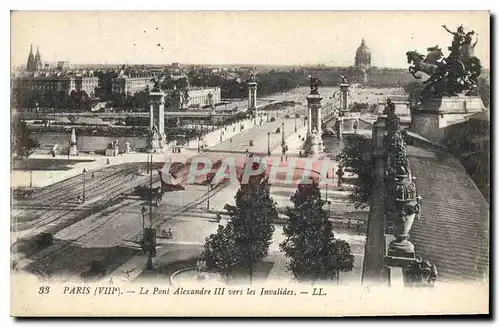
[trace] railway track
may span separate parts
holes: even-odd
[[[123,193],[129,191],[139,184],[148,182],[149,176],[140,176],[136,174],[138,166],[142,168],[140,164],[131,164],[116,170],[112,170],[103,178],[96,179],[90,186],[87,193],[85,204],[78,204],[75,200],[77,194],[81,194],[81,189],[74,190],[78,185],[64,183],[61,187],[63,190],[56,189],[56,193],[65,192],[70,194],[65,197],[72,202],[57,201],[60,203],[52,206],[45,201],[41,202],[25,201],[18,203],[14,209],[20,208],[22,210],[16,213],[13,218],[13,230],[20,231],[36,228],[36,232],[41,232],[45,231],[43,227],[48,227],[61,220],[66,220],[73,221],[73,215],[80,216],[104,209],[107,205],[108,199],[112,201],[116,197]],[[157,175],[154,179],[160,180]]]

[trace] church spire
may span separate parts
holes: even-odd
[[[31,43],[30,47],[30,51],[28,56],[27,63],[26,67],[27,71],[31,72],[35,70],[34,67],[35,62],[33,54],[33,48]]]
[[[41,61],[41,57],[39,49],[39,46],[37,46],[37,48],[35,56],[35,62],[37,63]]]

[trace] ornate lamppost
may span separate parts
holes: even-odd
[[[268,151],[268,156],[272,155],[271,154],[270,147],[270,132],[267,133],[268,139],[268,149],[267,153]]]
[[[283,121],[281,125],[282,139],[281,145],[282,147],[282,154],[281,161],[283,161],[283,156],[285,156],[286,151],[285,134],[284,127],[284,123]]]
[[[152,172],[153,154],[148,157],[148,163],[150,175],[150,179],[149,202],[149,217],[150,223],[149,228],[144,228],[143,244],[144,248],[143,249],[147,251],[147,257],[146,270],[152,270],[153,268],[152,257],[156,255],[156,231],[153,227],[152,216],[152,203],[153,199],[152,186]],[[146,210],[143,211],[146,212]]]
[[[86,197],[86,175],[87,171],[86,168],[84,168],[82,173],[83,177],[83,190],[82,199],[82,203],[85,203]]]
[[[329,175],[327,172],[326,177],[326,181],[325,185],[326,187],[325,198],[327,202],[328,200],[328,181]]]
[[[145,224],[145,215],[147,211],[146,207],[144,205],[141,210],[142,218],[143,218],[142,221],[142,228],[144,232]]]
[[[213,185],[210,183],[208,183],[207,186],[207,211],[211,210],[210,209],[210,198],[211,194],[210,193],[213,188]]]

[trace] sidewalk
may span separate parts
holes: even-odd
[[[100,169],[127,163],[134,163],[147,162],[148,158],[148,153],[131,153],[112,157],[102,156],[86,156],[70,157],[70,160],[82,160],[82,162],[66,165],[71,168],[67,170],[32,170],[34,171],[15,170],[11,171],[11,187],[29,187],[30,183],[30,173],[32,176],[32,187],[38,188],[48,186],[62,181],[69,178],[82,174],[83,168],[89,172]],[[153,154],[153,162],[157,163],[166,162],[170,157],[171,160],[182,159],[188,159],[197,154],[196,151],[185,150],[181,153],[173,153]],[[29,159],[60,160],[68,160],[68,156],[59,156],[55,158],[49,155],[36,154]],[[106,163],[109,158],[110,165]]]

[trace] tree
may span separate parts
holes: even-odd
[[[335,159],[344,167],[348,168],[356,177],[352,187],[348,196],[349,200],[354,204],[355,208],[359,209],[368,206],[371,197],[372,177],[371,142],[364,135],[354,134],[344,138],[344,146]]]
[[[26,169],[28,169],[28,158],[35,150],[40,144],[37,140],[31,137],[29,129],[25,121],[21,120],[17,120],[12,128],[12,134],[13,138],[12,143],[12,148],[15,154],[22,159],[26,159]]]
[[[354,261],[354,257],[351,253],[350,247],[349,243],[345,241],[340,239],[336,239],[334,244],[335,256],[335,267],[337,274],[337,285],[339,280],[340,272],[348,272],[353,270]]]
[[[205,262],[205,271],[216,272],[228,276],[243,269],[248,271],[251,279],[253,272],[253,268],[255,264],[261,261],[267,256],[274,229],[272,222],[278,215],[274,201],[270,198],[270,184],[261,177],[249,180],[248,184],[241,184],[235,198],[235,206],[225,205],[230,217],[225,227],[219,225],[217,232],[206,239],[205,247],[200,259]]]
[[[219,273],[227,277],[230,275],[234,268],[235,263],[233,255],[234,243],[234,239],[230,236],[232,236],[231,224],[225,226],[219,225],[216,233],[210,235],[206,240],[201,258],[205,265],[205,270]]]
[[[290,260],[287,266],[297,280],[311,282],[331,280],[339,277],[339,271],[349,271],[353,270],[354,257],[351,253],[349,244],[344,241],[335,239],[332,224],[328,219],[328,214],[323,208],[325,201],[321,199],[321,194],[316,181],[311,184],[300,184],[296,193],[291,197],[294,207],[287,207],[286,214],[289,218],[288,224],[283,229],[286,239],[280,245],[281,250],[285,252],[286,257]]]

